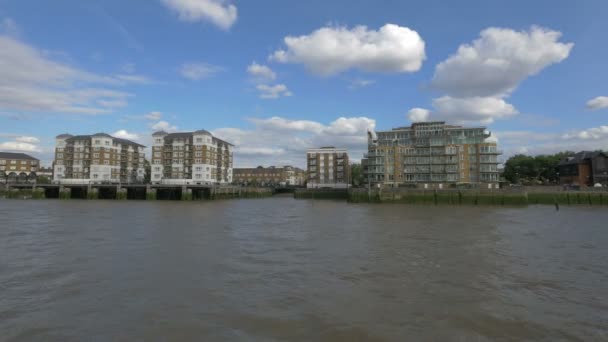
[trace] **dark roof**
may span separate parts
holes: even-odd
[[[65,134],[61,134],[55,137],[59,139],[65,138],[69,138],[73,136],[72,135],[67,133],[63,133]]]
[[[596,158],[597,156],[602,155],[608,157],[606,153],[598,151],[581,151],[571,156],[563,158],[559,163],[558,166],[571,165],[576,164],[580,164],[592,159]]]
[[[180,132],[176,133],[171,133],[166,136],[166,138],[172,139],[179,138],[188,138],[192,136],[192,133],[186,132]]]
[[[100,132],[96,133],[92,135],[94,137],[101,136],[109,138],[113,138],[112,136],[106,133]]]
[[[158,136],[165,135],[169,134],[167,132],[160,130],[162,131],[158,131],[152,134],[152,136]]]
[[[212,134],[208,131],[203,129],[199,130],[198,130],[192,133],[201,133],[210,135]]]
[[[23,160],[33,160],[38,161],[38,159],[23,153],[22,153],[1,152],[0,153],[0,159],[4,159]]]
[[[66,138],[66,142],[72,142],[78,140],[90,139],[93,137],[100,137],[100,136],[112,138],[115,141],[121,144],[132,145],[140,146],[141,147],[145,147],[145,146],[130,140],[119,138],[113,137],[110,135],[106,133],[95,133],[97,134],[89,135],[81,135],[73,136],[67,139]]]

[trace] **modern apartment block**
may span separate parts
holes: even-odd
[[[204,185],[233,183],[233,145],[214,136],[206,130],[199,130],[194,132],[168,133],[164,131],[160,131],[153,134],[153,143],[151,173],[151,183],[156,184],[195,184]]]
[[[9,181],[13,182],[34,180],[36,178],[39,167],[39,160],[24,153],[18,153],[0,152],[0,182],[5,183],[3,182]]]
[[[255,168],[234,168],[234,183],[244,185],[269,185],[292,186],[304,185],[304,171],[298,168],[290,166],[276,167],[274,166],[266,167],[259,166]]]
[[[498,188],[499,177],[497,156],[501,153],[494,142],[487,141],[491,134],[485,127],[475,127],[469,128],[460,126],[448,125],[441,121],[415,123],[408,127],[395,128],[389,131],[377,131],[375,139],[372,133],[368,131],[368,153],[364,156],[366,168],[366,180],[373,184],[396,186],[408,184],[420,186],[426,188],[442,188],[447,185],[454,184],[472,184],[486,188]]]
[[[145,177],[144,152],[145,146],[126,139],[117,138],[105,133],[98,133],[91,135],[78,135],[62,134],[56,137],[55,156],[53,164],[53,182],[76,184],[99,183],[132,183],[143,182]]]
[[[347,150],[343,148],[326,147],[315,149],[311,149],[307,150],[307,188],[348,188],[350,181],[350,172],[349,159]]]

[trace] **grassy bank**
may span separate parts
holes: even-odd
[[[539,204],[550,205],[608,205],[608,193],[590,192],[529,193],[499,192],[449,191],[375,191],[369,193],[365,191],[352,191],[348,193],[348,201],[352,203],[398,203],[413,204],[436,205],[492,205],[499,206],[503,205],[514,206],[522,206]]]
[[[36,189],[13,189],[8,191],[6,190],[0,190],[0,198],[17,199],[45,199],[45,190],[38,188]]]

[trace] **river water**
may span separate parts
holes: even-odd
[[[608,209],[587,207],[563,208],[558,212],[551,206],[516,208],[350,204],[344,202],[297,200],[285,197],[205,202],[83,201],[0,201],[0,341],[208,341],[231,340],[254,341],[379,341],[608,340]]]

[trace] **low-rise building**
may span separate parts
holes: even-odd
[[[558,165],[557,170],[560,184],[566,185],[583,186],[581,187],[598,185],[608,186],[608,154],[604,152],[581,151],[572,156],[562,159]]]
[[[415,123],[408,127],[401,127],[386,131],[377,131],[375,137],[370,131],[368,135],[368,152],[364,157],[366,182],[375,185],[386,185],[391,186],[412,185],[427,188],[442,188],[446,185],[469,184],[491,188],[499,188],[498,159],[499,151],[495,142],[490,140],[491,133],[484,127],[467,127],[448,125],[444,122],[423,122]]]
[[[9,181],[14,182],[20,182],[35,181],[39,167],[39,160],[29,155],[22,153],[0,152],[0,182],[5,182]]]
[[[145,146],[126,139],[117,138],[105,133],[98,133],[91,135],[78,135],[62,134],[56,137],[55,157],[53,164],[53,181],[57,183],[76,184],[101,183],[134,183],[143,182],[145,177],[144,152]]]
[[[156,184],[197,184],[201,185],[224,184],[233,183],[233,145],[214,136],[205,129],[191,132],[168,133],[164,131],[155,132],[152,136],[153,140],[153,145],[151,163],[151,183]]]
[[[233,175],[234,183],[242,185],[282,186],[299,186],[304,184],[304,171],[298,168],[290,166],[277,167],[273,166],[267,167],[259,166],[255,168],[234,168]]]
[[[307,149],[307,188],[348,188],[350,183],[350,172],[349,157],[346,149],[342,148],[328,147],[323,147],[316,149]]]

